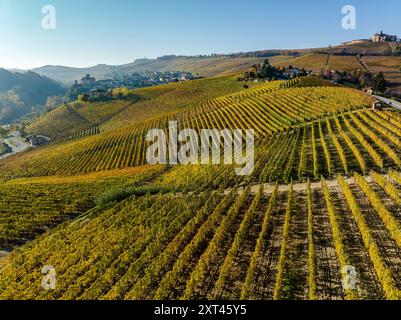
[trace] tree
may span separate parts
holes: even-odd
[[[369,72],[362,72],[358,79],[359,82],[362,87],[367,87],[372,86],[372,74]]]
[[[50,111],[51,110],[63,104],[63,98],[59,96],[49,96],[47,99],[46,105],[46,109]]]
[[[252,66],[249,70],[249,76],[250,78],[254,78],[256,77],[257,69],[255,66],[253,68]]]
[[[269,59],[265,59],[263,63],[264,66],[270,66],[270,64]]]
[[[387,82],[383,73],[384,72],[380,72],[374,79],[373,83],[373,87],[376,92],[384,93],[386,91],[387,87]]]
[[[0,126],[0,136],[1,138],[5,138],[7,136],[8,132],[8,131],[4,129],[4,128]]]
[[[270,63],[268,59],[266,59],[261,68],[260,73],[262,78],[269,78],[273,76],[277,71],[274,67],[270,65]]]

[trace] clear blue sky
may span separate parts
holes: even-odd
[[[99,63],[116,64],[128,63],[137,58],[152,58],[167,54],[182,54],[186,55],[235,52],[279,48],[300,48],[326,46],[357,38],[364,38],[381,29],[389,33],[401,35],[401,0],[283,0],[149,0],[0,0],[0,67],[11,68],[29,68],[49,64],[81,67],[95,65]],[[357,12],[357,29],[352,31],[343,30],[341,26],[341,7],[348,4],[355,5]],[[57,11],[56,30],[52,31],[43,30],[41,26],[42,6],[47,4],[54,5]]]

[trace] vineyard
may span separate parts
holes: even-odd
[[[32,134],[40,134],[57,140],[74,139],[97,133],[135,124],[166,114],[185,108],[194,106],[202,101],[223,95],[244,90],[234,76],[226,76],[217,78],[205,79],[177,84],[173,83],[154,87],[130,90],[126,99],[103,102],[88,102],[78,101],[61,106],[52,111],[45,114],[37,119],[27,127],[27,131]],[[258,86],[256,83],[251,86]]]
[[[4,250],[8,250],[29,240],[62,222],[74,218],[80,214],[85,212],[95,206],[92,197],[93,189],[89,185],[65,184],[59,184],[55,185],[43,184],[15,185],[0,184],[1,199],[0,200],[0,247]]]
[[[40,117],[27,127],[27,132],[33,134],[37,134],[46,136],[50,138],[55,138],[61,135],[67,134],[72,131],[77,130],[81,130],[85,129],[91,125],[89,121],[76,112],[70,107],[66,105],[64,105]]]
[[[110,207],[90,213],[70,224],[66,223],[5,258],[0,273],[0,298],[21,299],[218,299],[399,299],[401,292],[401,271],[400,210],[401,174],[395,170],[388,175],[373,174],[368,180],[357,174],[353,178],[345,179],[341,176],[336,180],[323,180],[318,183],[287,186],[286,191],[279,184],[253,192],[248,188],[226,192],[198,191],[191,194],[168,194],[129,198]],[[43,291],[39,285],[43,264],[56,266],[59,286],[53,291]],[[345,266],[354,266],[356,275],[356,289],[345,289],[340,286]]]
[[[341,129],[334,126],[329,134],[327,124],[320,124],[321,117],[331,117],[344,113],[344,117],[353,116],[353,111],[370,105],[370,98],[355,90],[333,87],[286,88],[290,83],[274,82],[244,91],[212,99],[192,107],[140,122],[134,125],[66,141],[28,152],[21,156],[5,163],[2,171],[10,177],[24,177],[74,174],[124,168],[146,164],[146,150],[149,144],[144,137],[150,128],[167,128],[170,120],[178,121],[179,129],[192,128],[198,131],[209,128],[224,129],[254,129],[256,137],[261,141],[257,156],[258,167],[261,171],[252,179],[259,181],[275,181],[275,172],[281,170],[280,164],[291,158],[286,173],[285,180],[294,175],[293,165],[300,157],[301,150],[291,149],[292,144],[304,149],[303,160],[308,161],[308,145],[313,144],[318,148],[324,148],[326,157],[330,156],[328,149],[334,144],[339,148],[341,137],[337,140],[334,133]],[[331,172],[322,167],[313,171],[318,179],[320,173],[331,177]],[[286,143],[277,148],[270,145],[276,141],[285,139]],[[298,174],[308,177],[314,176],[296,167]],[[270,151],[281,159],[266,159]],[[378,133],[385,136],[390,130],[386,129]],[[130,109],[129,108],[118,114],[117,118]],[[305,143],[301,144],[299,140],[305,138]],[[289,155],[289,149],[294,151]],[[269,166],[272,161],[275,166]],[[394,133],[388,137],[395,137]]]
[[[0,250],[10,250],[32,239],[58,225],[66,221],[70,221],[96,207],[96,197],[112,187],[138,184],[145,180],[150,180],[156,175],[160,174],[163,168],[145,166],[119,171],[115,171],[67,177],[47,177],[31,179],[18,179],[0,183]]]
[[[255,156],[255,169],[251,176],[241,178],[235,176],[231,166],[207,167],[207,175],[215,177],[224,173],[224,181],[231,185],[242,182],[251,183],[279,182],[286,183],[293,181],[319,180],[321,176],[332,179],[338,174],[350,175],[352,172],[367,173],[372,169],[382,173],[389,168],[401,167],[400,129],[399,120],[401,116],[398,112],[382,111],[358,110],[331,114],[315,119],[311,118],[310,122],[294,124],[289,128],[272,135],[260,134],[256,145]],[[18,163],[21,167],[11,173],[12,177],[21,177],[59,175],[68,175],[87,172],[97,172],[105,170],[119,169],[146,164],[145,153],[148,145],[142,135],[147,130],[127,128],[75,141],[47,147],[30,152],[11,163],[5,164],[14,169]],[[195,171],[205,171],[204,165]],[[162,125],[167,125],[167,119],[164,123],[158,122]]]
[[[52,137],[52,143],[0,160],[0,299],[113,299],[280,300],[318,300],[401,299],[401,113],[391,108],[371,110],[373,98],[357,90],[331,85],[313,78],[299,80],[252,83],[246,90],[234,75],[131,91],[127,100],[98,105],[98,113],[87,104],[77,102],[57,108],[34,121],[27,131]],[[146,134],[149,129],[160,128],[167,133],[169,121],[177,121],[179,130],[193,127],[198,133],[203,129],[255,129],[255,168],[250,176],[237,176],[233,165],[146,165]],[[41,285],[43,266],[53,266],[57,274],[57,285],[54,290],[44,290]]]

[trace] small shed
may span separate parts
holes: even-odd
[[[378,100],[377,100],[373,102],[372,105],[372,109],[375,110],[382,110],[383,108],[384,107],[382,102]]]

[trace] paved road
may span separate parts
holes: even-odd
[[[390,99],[375,95],[374,96],[375,98],[395,108],[399,110],[401,110],[401,103],[397,101]]]
[[[29,143],[25,142],[21,136],[19,131],[14,131],[16,132],[12,132],[8,138],[3,140],[6,143],[12,148],[12,152],[4,155],[0,157],[0,159],[3,159],[13,154],[21,152],[32,146]]]

